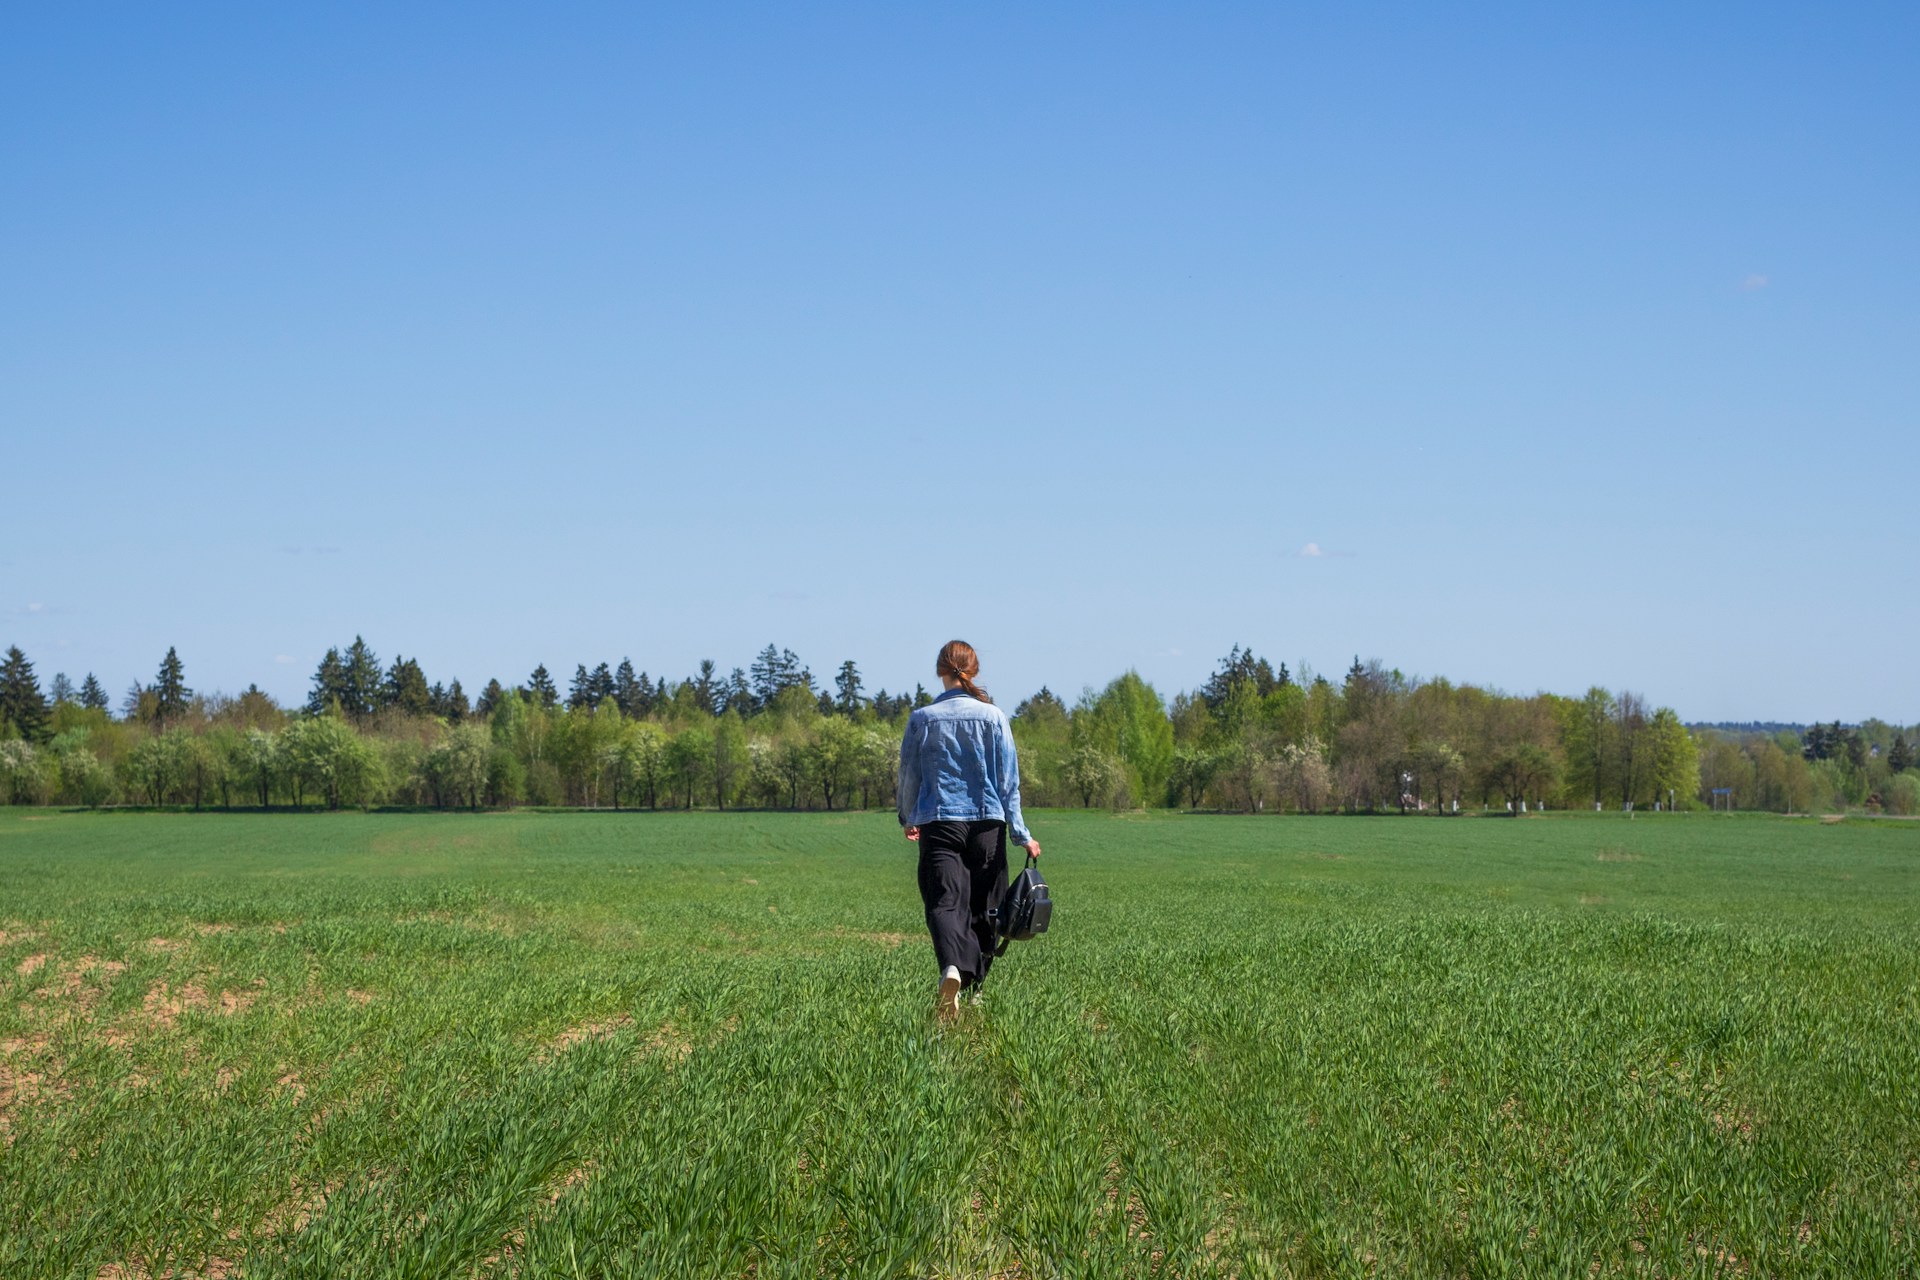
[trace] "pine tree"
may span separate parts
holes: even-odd
[[[396,654],[396,659],[382,682],[380,700],[383,706],[390,707],[410,716],[426,716],[434,714],[434,702],[422,668],[415,659],[405,659]]]
[[[916,709],[930,705],[934,700],[923,685],[917,683],[912,706]]]
[[[743,718],[752,714],[755,708],[753,695],[745,671],[737,666],[731,670],[726,682],[723,700],[726,708],[738,714]]]
[[[647,708],[649,689],[644,676],[637,677],[630,659],[624,658],[613,675],[612,697],[624,716],[635,717],[644,714]]]
[[[592,677],[583,663],[576,666],[576,671],[570,683],[567,704],[570,711],[583,708],[592,709],[594,703]]]
[[[497,678],[489,680],[474,706],[474,715],[483,718],[490,717],[506,695],[505,690]]]
[[[1888,763],[1891,770],[1896,773],[1903,772],[1913,765],[1913,750],[1904,734],[1896,734],[1888,755]]]
[[[446,690],[440,713],[452,724],[459,724],[468,718],[471,712],[469,701],[458,679],[454,679]]]
[[[856,664],[852,659],[848,659],[842,665],[835,681],[838,694],[837,707],[843,713],[850,716],[858,711],[862,702],[861,694],[862,682]]]
[[[342,708],[350,717],[363,718],[379,708],[384,675],[377,657],[361,636],[357,635],[345,654],[345,678],[343,695],[341,699]]]
[[[349,693],[347,682],[347,667],[338,648],[330,647],[322,659],[313,678],[313,687],[304,709],[308,716],[325,715],[333,705],[339,705],[344,709]]]
[[[50,736],[48,707],[38,685],[31,662],[20,648],[10,645],[0,666],[0,723],[10,724],[13,731],[28,742],[36,744],[46,741]]]
[[[170,647],[162,661],[153,690],[156,699],[155,708],[155,721],[162,725],[185,715],[193,691],[184,685],[183,666],[174,647]]]
[[[711,658],[701,660],[698,675],[691,681],[698,704],[712,714],[719,714],[722,709],[720,696],[724,691],[722,683],[715,678],[716,664]]]
[[[559,696],[557,687],[544,665],[539,664],[529,678],[528,691],[542,709],[550,710],[557,705]]]
[[[78,699],[81,706],[90,710],[107,710],[109,699],[94,674],[89,671],[80,688]]]
[[[615,691],[615,680],[608,663],[600,662],[591,674],[589,688],[593,707],[597,710],[602,703],[612,699]]]

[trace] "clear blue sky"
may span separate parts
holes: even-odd
[[[1012,701],[1045,682],[1069,695],[1134,666],[1166,693],[1196,685],[1232,643],[1336,675],[1354,655],[1519,692],[1631,687],[1693,719],[1920,717],[1920,576],[1914,555],[1920,317],[1920,9],[1913,5],[1298,6],[887,5],[14,7],[0,24],[0,643],[22,644],[43,674],[97,672],[116,696],[177,644],[193,686],[301,697],[322,650],[355,634],[467,685],[628,656],[656,675],[744,663],[773,640],[825,672],[853,656],[874,685],[911,686],[953,634],[981,647],[987,686]]]

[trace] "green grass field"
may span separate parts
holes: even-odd
[[[1013,952],[957,1028],[937,1029],[911,854],[889,815],[134,815],[0,811],[0,1276],[1084,1276],[1915,1275],[1920,1197],[1920,827],[1739,817],[1574,815],[1516,821],[1037,815],[1057,905],[1054,932]]]

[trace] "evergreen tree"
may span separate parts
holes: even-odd
[[[161,725],[184,716],[193,691],[184,685],[183,665],[174,648],[170,647],[162,661],[153,690],[155,697],[155,720]]]
[[[726,708],[745,718],[754,712],[754,700],[746,674],[742,668],[734,667],[731,672],[725,685],[724,700]]]
[[[550,710],[557,705],[559,698],[557,687],[544,665],[540,663],[530,676],[527,691],[542,709]]]
[[[411,716],[426,716],[434,714],[434,702],[422,668],[415,659],[405,659],[398,655],[382,683],[380,693],[380,704]]]
[[[129,687],[123,698],[121,710],[123,719],[130,722],[143,723],[153,720],[155,696],[150,688],[135,680]]]
[[[615,690],[615,680],[609,665],[603,661],[591,672],[590,689],[592,697],[592,706],[597,710],[602,703],[612,700]]]
[[[344,691],[341,700],[342,708],[350,717],[363,718],[371,714],[381,705],[384,675],[376,654],[358,634],[346,652]]]
[[[49,701],[55,706],[74,701],[75,691],[71,681],[64,673],[56,673],[49,685],[48,695]]]
[[[1050,718],[1056,715],[1063,719],[1068,715],[1064,703],[1044,685],[1042,689],[1018,705],[1014,713],[1015,720],[1029,715]]]
[[[89,671],[80,688],[78,699],[81,706],[90,710],[107,710],[109,699],[94,674]]]
[[[0,667],[0,723],[8,724],[20,737],[33,744],[43,743],[50,738],[49,711],[34,674],[32,663],[18,646],[10,646]]]
[[[1903,772],[1913,765],[1913,750],[1904,734],[1896,734],[1890,749],[1888,757],[1889,768],[1895,773]]]
[[[643,715],[648,708],[650,690],[645,675],[637,676],[630,659],[624,657],[613,675],[611,694],[617,706],[624,716],[631,718]]]
[[[931,705],[933,698],[922,684],[916,684],[916,690],[912,706],[916,709]]]
[[[702,659],[698,675],[691,681],[697,703],[711,714],[718,714],[724,709],[721,699],[724,692],[724,684],[715,678],[716,664],[712,659]]]
[[[851,658],[843,663],[834,681],[838,695],[837,708],[849,717],[858,711],[862,703],[862,681],[856,665]]]
[[[500,705],[507,693],[498,680],[494,678],[489,680],[474,706],[474,715],[483,718],[489,718]]]
[[[765,709],[782,692],[789,688],[803,686],[811,688],[812,676],[790,649],[780,649],[770,643],[755,659],[750,669],[750,686],[758,708]]]
[[[817,700],[817,706],[822,717],[829,717],[835,714],[837,707],[834,697],[823,689],[819,694]]]
[[[592,678],[584,664],[578,664],[570,685],[567,706],[571,711],[583,708],[592,709],[596,704]]]
[[[465,721],[471,713],[469,701],[459,681],[456,677],[445,691],[440,714],[446,718],[450,724],[459,724]]]
[[[1278,688],[1290,683],[1290,676],[1284,663],[1276,670],[1264,659],[1236,644],[1228,655],[1221,660],[1219,668],[1201,689],[1201,696],[1210,710],[1221,710],[1238,685],[1250,684],[1257,695],[1264,698]],[[1360,666],[1356,657],[1356,670]]]
[[[339,704],[344,708],[348,694],[346,665],[338,648],[330,647],[322,659],[313,678],[313,686],[304,708],[306,715],[316,716],[325,715],[332,705]]]

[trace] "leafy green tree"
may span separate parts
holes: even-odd
[[[154,718],[156,723],[163,726],[169,722],[181,719],[186,713],[193,691],[184,685],[183,665],[174,648],[170,647],[161,663],[153,689],[155,700]]]
[[[843,797],[851,787],[856,771],[861,734],[857,725],[849,719],[837,715],[822,720],[814,736],[811,746],[813,761],[811,772],[821,790],[826,808],[832,811],[836,796]]]
[[[1595,685],[1579,701],[1567,704],[1562,730],[1567,759],[1567,789],[1570,795],[1599,804],[1612,784],[1614,771],[1610,766],[1610,743],[1614,735],[1611,728],[1616,719],[1616,705],[1612,693]]]
[[[1097,798],[1103,805],[1109,803],[1119,787],[1125,773],[1121,762],[1091,743],[1083,743],[1073,749],[1065,761],[1064,781],[1080,797],[1083,807],[1091,807]]]
[[[240,753],[240,760],[250,787],[258,797],[260,806],[264,810],[271,807],[272,783],[281,758],[278,734],[251,727],[244,733]]]
[[[493,747],[491,736],[486,726],[470,722],[455,726],[427,753],[426,768],[437,795],[444,798],[441,804],[464,804],[477,811],[487,787]]]
[[[1188,808],[1199,808],[1219,768],[1219,756],[1199,746],[1180,746],[1175,749],[1170,778],[1170,786],[1177,800],[1183,800]]]
[[[736,791],[749,763],[746,731],[739,714],[730,708],[714,720],[712,732],[713,757],[710,775],[716,807],[724,809]]]
[[[90,710],[106,710],[109,704],[108,696],[93,673],[89,672],[81,685],[78,698],[80,705]]]
[[[56,673],[49,685],[48,699],[55,707],[74,701],[75,691],[71,681],[64,673]]]
[[[1136,803],[1150,804],[1166,803],[1174,756],[1173,730],[1163,701],[1155,689],[1131,670],[1112,682],[1075,715],[1075,732],[1121,762],[1126,771],[1130,792]],[[1257,686],[1250,682],[1242,686],[1257,697]]]
[[[49,709],[38,685],[31,662],[18,646],[10,646],[0,664],[0,734],[8,727],[23,740],[31,744],[41,744],[50,737]]]
[[[664,748],[664,737],[658,727],[649,722],[625,722],[616,737],[604,750],[603,760],[610,779],[614,808],[619,809],[623,792],[630,786],[637,789],[649,807],[657,808],[658,786]]]
[[[1272,763],[1274,779],[1284,803],[1298,813],[1317,814],[1327,806],[1332,794],[1333,782],[1325,751],[1317,738],[1309,736],[1304,741],[1282,744]]]
[[[286,767],[306,785],[321,793],[328,808],[338,810],[344,804],[360,804],[370,799],[380,779],[380,761],[370,745],[342,717],[327,715],[293,722],[281,735]]]
[[[112,797],[113,782],[111,773],[87,747],[77,744],[56,755],[60,779],[59,792],[65,802],[97,809]]]
[[[704,792],[711,772],[714,752],[712,732],[704,728],[694,727],[681,730],[668,741],[665,750],[664,771],[673,794],[682,801],[684,808],[691,809],[698,795]]]
[[[856,751],[855,762],[863,809],[885,803],[893,797],[900,749],[900,737],[876,727],[869,726],[862,729]]]
[[[1488,763],[1487,767],[1494,789],[1515,806],[1527,800],[1543,797],[1556,783],[1557,767],[1552,756],[1544,747],[1534,743],[1523,743],[1506,750]]]
[[[23,804],[38,803],[43,797],[47,780],[45,766],[33,744],[23,738],[10,738],[0,742],[0,786],[5,786],[8,804]]]
[[[1672,708],[1662,707],[1655,712],[1648,727],[1652,755],[1651,782],[1654,798],[1660,803],[1690,804],[1700,787],[1700,763],[1698,745]]]

